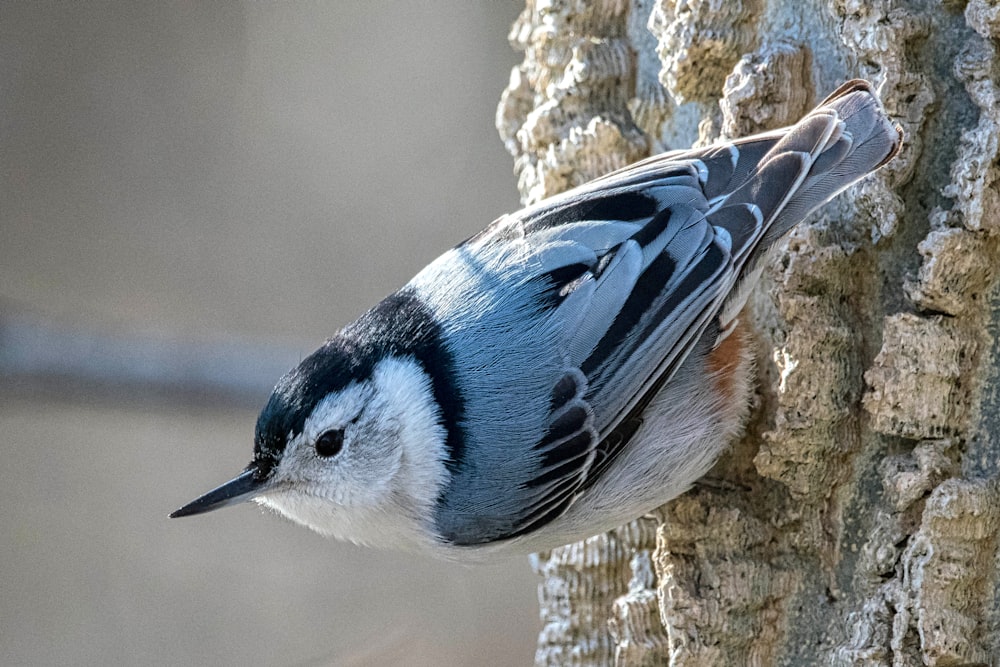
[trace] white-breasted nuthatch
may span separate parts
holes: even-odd
[[[451,557],[502,549],[529,552],[565,544],[621,525],[676,497],[707,471],[746,418],[752,363],[738,317],[770,246],[815,208],[891,159],[901,149],[902,131],[887,118],[869,82],[849,81],[794,126],[704,148],[660,154],[502,218],[431,263],[405,286],[354,321],[279,380],[256,425],[254,459],[240,475],[171,514],[192,515],[251,499],[323,534],[369,545],[426,549]]]

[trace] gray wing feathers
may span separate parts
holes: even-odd
[[[641,248],[635,242],[625,241],[619,248],[599,277],[593,274],[588,279],[593,286],[584,298],[568,299],[560,309],[568,326],[565,353],[566,367],[579,368],[592,352],[597,342],[603,337],[628,296],[634,289],[643,269],[643,257]]]
[[[660,154],[500,220],[457,250],[476,265],[506,271],[503,279],[472,273],[479,282],[519,284],[517,293],[505,292],[508,302],[534,299],[520,306],[533,313],[531,350],[499,346],[496,352],[475,348],[486,334],[459,330],[472,367],[489,368],[506,400],[531,424],[515,423],[469,405],[470,432],[478,435],[469,445],[489,466],[470,465],[458,472],[442,496],[438,521],[442,534],[461,545],[511,538],[534,529],[562,513],[627,444],[644,404],[670,377],[708,331],[720,331],[738,309],[761,256],[771,244],[816,207],[890,159],[900,147],[899,131],[886,117],[869,84],[855,81],[845,85],[795,126],[708,148]],[[516,331],[523,322],[508,318],[507,309],[476,315],[484,330]],[[521,391],[521,387],[552,387],[551,395]],[[483,398],[482,405],[495,412],[496,400]],[[512,433],[534,432],[534,443]],[[482,377],[468,379],[478,386]]]
[[[641,225],[629,222],[607,221],[585,221],[575,225],[562,225],[537,232],[532,238],[532,242],[541,245],[563,241],[568,241],[590,249],[591,253],[603,255],[641,229]]]

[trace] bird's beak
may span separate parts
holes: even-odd
[[[175,518],[199,514],[247,501],[260,494],[266,484],[266,477],[258,466],[253,463],[238,476],[192,501],[170,514],[170,518]]]

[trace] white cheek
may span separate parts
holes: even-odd
[[[303,426],[303,432],[295,441],[302,440],[307,443],[312,443],[322,433],[332,428],[340,428],[358,416],[370,400],[373,392],[371,386],[367,383],[353,383],[341,391],[326,397],[317,404]]]
[[[281,495],[288,497],[283,501],[287,506],[292,496],[324,508],[328,512],[334,512],[341,508],[367,507],[377,504],[384,495],[400,463],[400,452],[398,447],[373,450],[357,427],[351,429],[342,453],[328,459],[316,456],[312,439],[303,434],[289,443],[273,478],[275,491],[268,495],[274,497]],[[313,508],[310,513],[314,514],[320,510]]]
[[[443,462],[445,458],[445,431],[439,422],[439,415],[428,376],[415,361],[408,359],[388,359],[378,365],[374,374],[375,382],[379,389],[378,395],[384,399],[384,414],[390,414],[396,425],[400,471],[393,482],[403,503],[409,511],[427,517],[447,479],[447,471]]]
[[[320,401],[306,420],[301,433],[289,441],[274,474],[275,492],[293,488],[297,495],[322,501],[327,505],[344,506],[363,506],[371,503],[384,492],[385,483],[398,465],[398,455],[389,448],[375,448],[370,446],[370,434],[365,433],[365,423],[359,423],[359,416],[365,415],[375,391],[370,382],[356,382]],[[317,456],[314,446],[316,439],[327,430],[347,428],[344,449],[334,457],[325,458]]]

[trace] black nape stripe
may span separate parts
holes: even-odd
[[[465,438],[461,425],[464,414],[464,401],[457,388],[455,362],[444,342],[442,330],[431,311],[411,289],[405,288],[385,299],[319,348],[279,381],[258,420],[255,441],[255,459],[272,462],[279,458],[289,433],[296,435],[302,432],[305,421],[319,402],[329,394],[343,389],[352,383],[369,380],[378,361],[390,356],[402,357],[411,356],[421,364],[431,380],[434,397],[442,412],[441,419],[447,430],[446,447],[448,458],[445,465],[454,472],[464,458]]]
[[[446,466],[452,473],[458,469],[465,457],[465,433],[461,426],[465,414],[464,400],[458,388],[456,362],[445,342],[443,331],[432,311],[412,289],[404,288],[385,299],[348,328],[344,333],[356,336],[365,342],[367,356],[376,360],[389,356],[413,356],[423,367],[431,381],[434,398],[441,411],[441,421],[447,432],[445,447],[447,452]]]

